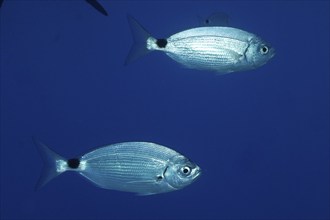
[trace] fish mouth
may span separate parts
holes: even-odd
[[[198,178],[202,173],[202,170],[198,167],[195,172],[194,179],[193,177],[194,180]]]
[[[269,52],[270,52],[271,56],[270,54],[270,59],[274,57],[276,53],[275,54],[275,49],[273,48],[271,48]]]

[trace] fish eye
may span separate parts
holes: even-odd
[[[181,172],[185,175],[189,175],[191,172],[191,168],[189,166],[185,166],[181,168]]]
[[[269,50],[270,49],[266,46],[262,46],[260,49],[261,54],[267,54]]]

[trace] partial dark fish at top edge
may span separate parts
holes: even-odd
[[[96,0],[86,0],[87,4],[88,3],[97,10],[101,13],[106,16],[108,16],[108,13],[107,12],[101,4]]]
[[[108,16],[108,13],[107,12],[101,4],[96,1],[98,0],[86,0],[87,4],[88,3],[97,10],[101,13],[106,16]],[[0,0],[0,8],[1,8],[4,1],[5,0]]]

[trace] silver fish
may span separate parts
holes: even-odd
[[[202,70],[215,71],[222,74],[227,73],[254,69],[263,65],[275,55],[275,49],[255,35],[251,33],[232,27],[223,27],[217,26],[203,27],[199,27],[186,30],[173,35],[166,39],[157,39],[153,37],[133,18],[129,16],[128,19],[134,39],[134,43],[126,60],[126,64],[151,51],[160,51],[164,52],[171,58],[177,62],[188,68]]]
[[[101,188],[136,193],[140,195],[148,195],[168,192],[180,189],[190,184],[200,176],[201,170],[198,166],[179,153],[166,147],[157,144],[145,142],[129,142],[114,144],[99,148],[88,153],[78,158],[66,159],[56,153],[39,141],[35,140],[37,146],[45,163],[44,168],[36,187],[40,188],[52,179],[66,171],[73,171],[78,172],[83,176]]]

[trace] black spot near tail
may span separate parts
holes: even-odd
[[[78,168],[80,164],[80,160],[75,158],[71,159],[70,158],[67,162],[68,167],[74,169]]]
[[[167,44],[167,40],[165,39],[157,39],[156,43],[159,48],[165,48]]]

